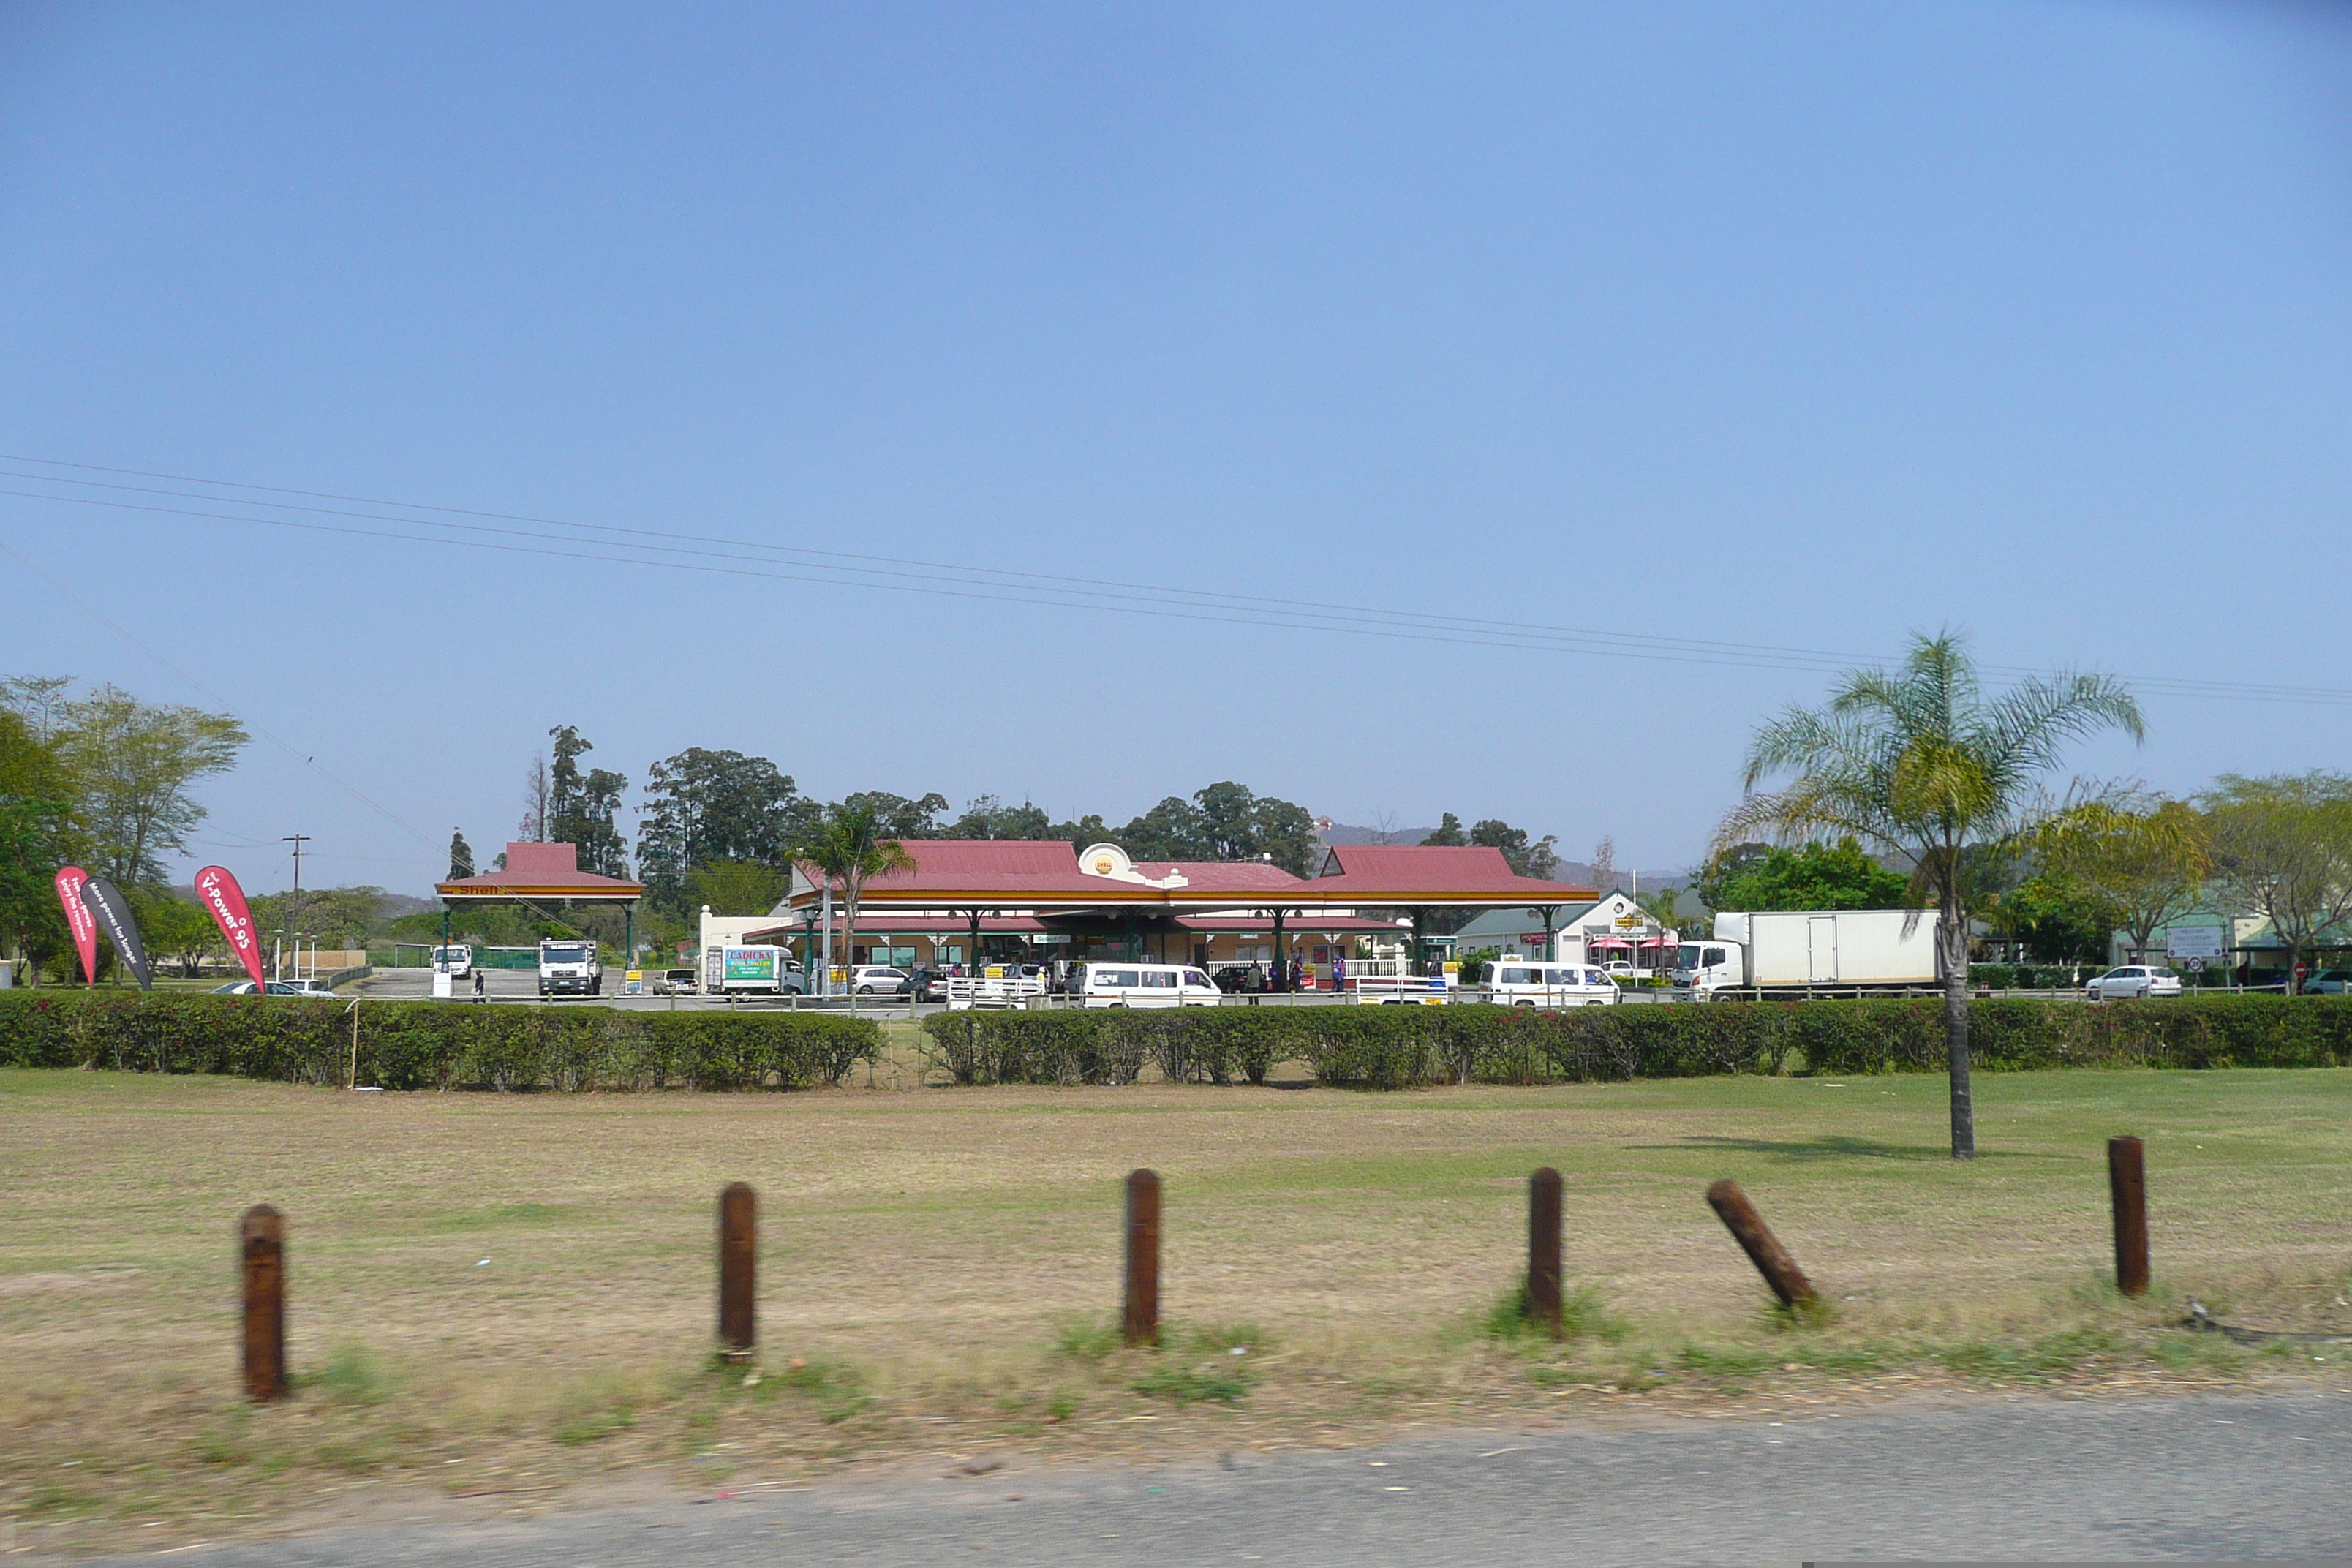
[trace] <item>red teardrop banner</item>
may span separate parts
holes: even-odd
[[[231,872],[217,866],[207,866],[197,874],[194,885],[199,900],[215,921],[228,945],[253,981],[257,993],[266,990],[263,963],[258,946],[257,930],[240,886]]]
[[[97,952],[97,923],[80,896],[83,886],[89,880],[87,873],[79,867],[68,866],[56,872],[55,885],[72,939],[79,952],[87,984],[94,984]]]

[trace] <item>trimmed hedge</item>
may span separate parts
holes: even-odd
[[[1559,1011],[1468,1005],[1440,1007],[1308,1007],[965,1012],[935,1015],[923,1023],[933,1064],[957,1083],[1121,1084],[1133,1081],[1146,1060],[1174,1082],[1261,1082],[1278,1061],[1305,1060],[1322,1082],[1372,1089],[1466,1081],[1527,1083],[1778,1071],[1784,1050],[1771,1009],[1747,1006],[1585,1008]]]
[[[934,1015],[923,1024],[933,1065],[960,1084],[1126,1084],[1150,1060],[1171,1082],[1262,1082],[1276,1062],[1303,1060],[1324,1084],[1392,1089],[1439,1083],[1601,1081],[1777,1072],[1790,1060],[1828,1074],[1946,1070],[1940,998],[1629,1005],[1545,1011],[1485,1005],[971,1012]],[[2068,1067],[2319,1067],[2352,1064],[2352,998],[2238,996],[2095,1005],[2025,999],[1972,999],[1969,1032],[1975,1066],[1990,1072]]]
[[[839,1082],[856,1062],[877,1060],[882,1036],[873,1020],[810,1014],[627,1011],[598,1006],[523,1007],[367,1000],[359,1006],[358,1083],[390,1089],[585,1089],[802,1088]],[[121,1070],[218,1074],[292,1082],[341,1084],[352,1069],[352,1019],[346,1002],[209,994],[0,992],[0,1066],[107,1068]]]

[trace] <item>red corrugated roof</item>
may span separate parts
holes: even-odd
[[[1282,868],[1263,862],[1136,862],[1136,869],[1146,877],[1160,881],[1173,872],[1184,876],[1187,890],[1232,891],[1237,892],[1297,889],[1303,880]]]
[[[437,883],[436,891],[446,897],[559,896],[633,898],[642,894],[641,884],[577,869],[577,847],[570,843],[511,842],[506,846],[506,869]]]
[[[1328,850],[1323,875],[1310,882],[1310,890],[1325,898],[1360,892],[1364,902],[1411,903],[1416,895],[1472,900],[1524,900],[1532,904],[1591,901],[1598,897],[1593,889],[1570,884],[1517,876],[1499,849],[1489,847],[1373,846],[1334,846]]]

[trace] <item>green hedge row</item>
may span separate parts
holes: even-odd
[[[1383,1089],[1451,1082],[1529,1083],[1774,1073],[1791,1061],[1832,1075],[1946,1068],[1939,998],[1632,1005],[1547,1011],[1469,1005],[1441,1007],[1320,1007],[958,1013],[936,1015],[924,1023],[932,1064],[957,1083],[1125,1084],[1150,1061],[1172,1082],[1262,1082],[1276,1062],[1304,1061],[1322,1083]],[[2314,1067],[2352,1064],[2352,998],[2238,996],[2098,1005],[2021,999],[1972,1000],[1969,1029],[1975,1065],[1990,1071],[2078,1066]]]
[[[1130,1083],[1149,1060],[1171,1082],[1262,1083],[1276,1063],[1301,1059],[1326,1083],[1376,1089],[1462,1081],[1527,1083],[1778,1071],[1786,1054],[1779,1008],[1743,1005],[1593,1007],[1554,1012],[1466,1005],[1440,1007],[1306,1007],[954,1013],[935,1015],[923,1024],[933,1065],[957,1083]]]
[[[589,1005],[546,1007],[362,1001],[357,1011],[357,1082],[389,1089],[590,1089],[799,1088],[839,1082],[856,1062],[877,1060],[882,1036],[873,1020],[810,1014],[628,1011]],[[227,1075],[292,1082],[342,1084],[352,1068],[353,1017],[346,1002],[173,994],[93,996],[78,991],[0,992],[0,1067],[75,1067]]]

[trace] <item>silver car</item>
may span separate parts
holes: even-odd
[[[2352,994],[2352,969],[2332,968],[2309,976],[2301,988],[2305,994]]]
[[[2182,993],[2182,984],[2178,974],[2167,966],[2126,965],[2117,967],[2085,983],[2085,994],[2093,1001],[2177,996]]]

